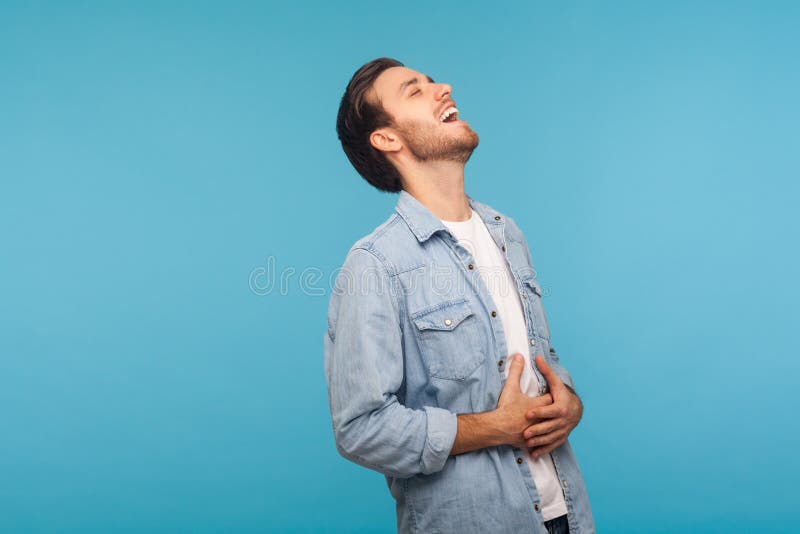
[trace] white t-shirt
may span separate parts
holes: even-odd
[[[462,222],[441,221],[452,233],[463,247],[471,253],[482,280],[493,300],[499,317],[502,323],[508,351],[507,357],[520,352],[526,360],[520,383],[522,392],[530,396],[538,396],[538,379],[531,369],[529,341],[520,296],[504,255],[494,241],[485,225],[476,212],[472,210],[470,219]],[[528,454],[524,454],[531,472],[541,500],[542,512],[545,521],[567,514],[566,503],[552,459],[549,454],[534,460]],[[508,365],[504,367],[504,375],[507,376]]]

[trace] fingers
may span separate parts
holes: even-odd
[[[540,371],[550,387],[552,391],[554,384],[564,384],[561,380],[557,375],[551,368],[540,354],[537,354],[535,357],[536,366]]]
[[[527,408],[525,415],[526,419],[531,420],[534,416],[532,415],[533,411],[539,408],[553,404],[554,401],[552,396],[549,392],[545,394],[537,397],[528,397]]]
[[[511,358],[511,362],[508,368],[508,374],[504,388],[505,389],[511,387],[516,388],[517,391],[521,391],[520,385],[520,381],[524,366],[524,360],[521,354],[516,353]]]
[[[564,436],[559,439],[553,442],[548,445],[540,446],[533,449],[530,454],[533,459],[536,459],[548,454],[566,442],[567,438]]]
[[[560,440],[565,435],[563,429],[558,429],[542,435],[536,436],[526,440],[526,445],[531,448],[534,449],[538,447],[546,447]]]
[[[524,431],[523,436],[527,441],[538,436],[542,436],[554,431],[563,429],[565,423],[563,419],[551,419],[532,425]],[[540,444],[538,443],[528,443],[529,448]]]
[[[549,419],[567,416],[569,412],[567,406],[563,404],[554,403],[552,404],[540,407],[529,410],[525,415],[528,420],[541,419]]]
[[[554,401],[550,392],[545,394],[537,397],[532,397],[530,403],[533,408],[537,407],[549,405],[553,403]]]

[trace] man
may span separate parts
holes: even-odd
[[[593,533],[594,526],[585,486],[567,437],[582,416],[582,404],[553,347],[525,237],[512,220],[465,194],[464,168],[479,139],[455,107],[451,87],[384,57],[365,64],[353,76],[341,101],[336,129],[350,163],[371,184],[380,190],[400,193],[394,215],[350,249],[331,296],[325,340],[325,368],[335,440],[340,453],[352,461],[384,474],[397,506],[398,532],[519,533]]]

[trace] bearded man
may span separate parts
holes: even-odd
[[[464,188],[464,168],[480,138],[460,116],[450,87],[389,58],[378,58],[357,69],[346,89],[337,116],[337,133],[350,162],[369,183],[380,190],[400,193],[393,215],[350,248],[332,292],[324,341],[325,369],[335,442],[340,453],[351,461],[384,474],[396,504],[398,532],[431,533],[594,533],[594,525],[585,485],[567,437],[582,417],[583,406],[553,346],[526,238],[513,220],[468,196]]]

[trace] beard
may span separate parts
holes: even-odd
[[[427,122],[415,121],[408,121],[393,126],[400,132],[410,153],[420,162],[431,161],[453,161],[466,164],[472,153],[479,143],[479,138],[476,132],[467,125],[457,128],[443,128]]]

